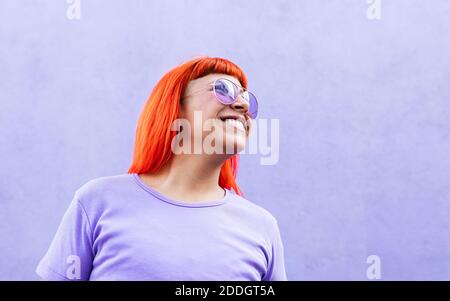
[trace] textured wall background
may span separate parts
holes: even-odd
[[[249,199],[271,211],[278,219],[285,244],[287,273],[291,280],[366,280],[367,256],[374,254],[381,258],[382,279],[450,279],[450,102],[450,0],[382,0],[380,21],[366,18],[366,0],[242,1],[143,1],[81,1],[81,19],[72,21],[66,17],[67,1],[0,0],[0,279],[35,279],[34,268],[45,252],[76,189],[94,177],[123,173],[130,163],[136,122],[142,106],[156,81],[169,69],[191,57],[204,54],[229,58],[243,67],[249,77],[250,87],[259,97],[261,104],[260,118],[280,118],[280,159],[276,166],[260,166],[258,156],[243,155],[239,180]]]

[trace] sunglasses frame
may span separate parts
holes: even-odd
[[[250,102],[241,95],[245,92],[246,92],[252,95],[255,101],[257,109],[258,107],[258,102],[256,96],[251,92],[246,89],[235,84],[235,83],[228,79],[224,78],[218,78],[213,81],[209,83],[208,82],[208,86],[212,86],[214,88],[206,88],[209,91],[213,91],[216,98],[219,102],[225,105],[230,105],[236,102],[240,94],[244,100],[248,103],[250,110]],[[237,90],[238,92],[237,97],[230,103],[225,103],[219,98],[217,93],[216,90],[216,82],[220,80],[230,82]],[[186,98],[194,95],[205,90],[205,88],[203,88],[203,89],[196,91],[185,97]],[[256,112],[256,116],[252,117],[250,113],[246,112],[252,119],[256,119],[257,114]]]

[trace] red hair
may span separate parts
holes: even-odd
[[[244,73],[240,67],[228,60],[221,58],[213,58],[205,56],[189,60],[167,72],[158,82],[154,88],[145,104],[139,119],[136,131],[136,137],[134,149],[133,160],[128,170],[128,173],[154,173],[161,169],[172,157],[171,142],[176,134],[171,128],[172,123],[178,118],[180,107],[180,100],[189,81],[197,79],[213,73],[226,74],[237,78],[240,82],[243,88],[247,88],[247,79]],[[219,178],[219,186],[228,189],[232,188],[238,195],[243,196],[243,193],[236,183],[236,176],[238,168],[239,155],[237,154],[225,161],[221,168]]]

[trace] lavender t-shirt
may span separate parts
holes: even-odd
[[[124,174],[91,180],[77,190],[72,201],[63,218],[48,251],[39,264],[35,272],[45,280],[287,280],[284,263],[283,245],[276,219],[265,209],[227,190],[223,199],[194,203],[189,203],[168,198],[146,184],[135,174]]]

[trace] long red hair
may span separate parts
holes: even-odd
[[[247,89],[247,79],[242,69],[231,61],[221,58],[213,58],[205,56],[189,60],[174,68],[165,74],[158,82],[154,88],[145,104],[139,119],[136,131],[136,137],[134,149],[133,160],[128,170],[128,173],[154,173],[160,170],[172,157],[171,142],[176,134],[171,128],[172,123],[179,117],[180,101],[188,82],[213,73],[226,74],[237,78],[243,87]],[[219,179],[219,186],[228,189],[232,188],[238,195],[243,196],[243,193],[236,183],[236,176],[238,168],[239,155],[237,154],[225,161],[221,168]]]

